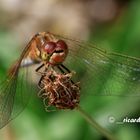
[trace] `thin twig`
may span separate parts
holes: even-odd
[[[111,140],[116,140],[116,138],[107,130],[101,126],[90,116],[79,106],[78,105],[77,110],[89,124],[104,136],[108,139]]]

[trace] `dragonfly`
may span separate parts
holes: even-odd
[[[44,104],[46,109],[52,105],[58,109],[72,109],[76,108],[79,104],[81,95],[86,95],[87,92],[92,95],[102,96],[140,96],[140,59],[133,57],[125,55],[106,51],[99,48],[96,45],[82,41],[75,40],[48,32],[39,32],[33,36],[22,52],[19,58],[9,70],[6,79],[0,83],[0,128],[2,128],[7,124],[19,114],[20,114],[27,105],[32,93],[33,87],[31,80],[32,74],[30,73],[36,73],[39,77],[37,84],[39,88],[38,96],[43,99]],[[104,91],[100,91],[101,88]],[[36,68],[33,67],[35,64]]]

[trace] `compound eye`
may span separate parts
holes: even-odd
[[[51,54],[55,51],[56,47],[56,43],[54,42],[47,42],[44,47],[44,51],[48,53],[49,54]]]
[[[66,43],[62,40],[58,40],[56,43],[57,48],[56,51],[58,49],[67,50],[67,48],[68,48]]]

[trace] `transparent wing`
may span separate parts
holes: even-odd
[[[69,47],[69,55],[64,64],[71,70],[76,71],[75,78],[76,82],[77,80],[81,82],[81,91],[84,93],[88,93],[96,95],[104,95],[125,96],[140,96],[140,59],[135,58],[119,54],[113,53],[109,53],[103,50],[101,50],[94,45],[65,38],[60,36],[55,36],[66,41]]]
[[[9,121],[16,117],[25,107],[27,104],[31,93],[31,89],[30,85],[28,81],[28,68],[22,68],[17,75],[10,79],[8,79],[1,85],[0,92],[0,128],[1,128],[6,125]]]
[[[9,73],[7,77],[4,81],[0,83],[0,128],[4,127],[8,122],[16,117],[26,106],[29,100],[30,96],[32,92],[31,84],[29,84],[29,79],[31,79],[31,76],[27,73],[29,73],[29,68],[31,67],[23,67],[24,61],[28,54],[30,50],[30,47],[32,47],[31,43],[33,42],[33,38],[25,48],[22,53],[19,60],[15,64],[9,71]]]

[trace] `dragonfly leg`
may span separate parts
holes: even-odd
[[[42,89],[41,83],[45,75],[47,70],[49,69],[47,68],[48,66],[45,68],[45,72],[42,72],[39,70],[45,66],[44,62],[43,64],[42,64],[35,70],[37,73],[42,75],[38,83],[38,87]]]
[[[61,71],[59,72],[63,72],[61,73],[66,74],[64,70],[59,66],[56,67]]]
[[[71,71],[66,67],[62,64],[58,65],[57,67],[60,71],[61,72],[64,74],[71,73]]]
[[[63,74],[66,74],[66,72],[68,73],[71,73],[71,71],[66,67],[62,64],[60,66],[57,66],[58,68]],[[74,84],[73,80],[70,81]],[[66,70],[64,71],[64,70]],[[65,71],[67,71],[65,72]]]
[[[60,66],[69,73],[71,72],[69,69],[62,64]]]
[[[42,72],[40,72],[40,69],[44,67],[46,65],[44,63],[40,65],[35,71],[38,73],[42,74]]]

